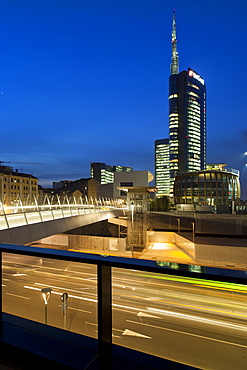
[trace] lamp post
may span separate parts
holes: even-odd
[[[45,307],[44,316],[44,320],[45,324],[47,324],[48,310],[48,303],[51,293],[52,289],[50,288],[45,288],[41,289],[43,300],[44,298]]]
[[[63,293],[61,297],[62,306],[63,318],[64,325],[64,329],[66,329],[67,323],[67,316],[68,300],[68,295],[67,293]]]

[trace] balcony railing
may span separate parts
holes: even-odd
[[[98,363],[96,368],[107,367],[105,361],[125,363],[129,368],[136,362],[143,365],[143,370],[150,360],[153,368],[168,368],[173,360],[173,369],[185,369],[197,367],[198,359],[193,363],[193,353],[201,351],[200,346],[210,348],[210,338],[205,338],[200,342],[202,335],[190,333],[194,343],[200,343],[196,348],[190,347],[191,352],[184,361],[184,366],[180,357],[181,347],[186,346],[186,338],[181,345],[181,338],[186,336],[184,332],[180,333],[174,327],[174,321],[181,322],[181,325],[186,325],[186,320],[196,320],[191,311],[194,304],[188,305],[185,299],[186,289],[181,293],[175,282],[179,280],[183,286],[188,283],[196,287],[193,294],[197,294],[199,289],[216,289],[215,280],[218,285],[228,283],[217,293],[225,296],[229,290],[231,298],[233,289],[243,297],[246,293],[245,285],[246,279],[229,270],[229,276],[218,275],[227,272],[219,269],[212,274],[203,268],[196,268],[191,272],[188,266],[177,266],[170,264],[108,256],[94,255],[58,250],[1,244],[1,274],[2,278],[1,297],[1,307],[3,307],[2,320],[1,344],[29,353],[33,353],[41,358],[75,368],[90,368],[89,363]],[[75,299],[75,294],[67,285],[67,292],[59,293],[59,282],[67,281],[72,278],[82,305],[77,307],[78,311],[87,314],[86,303],[97,312],[95,322],[84,321],[84,327],[80,329],[80,319],[73,333],[66,323],[66,299],[70,300]],[[44,318],[36,320],[37,310],[34,302],[28,306],[30,298],[22,296],[17,291],[17,281],[21,281],[22,288],[33,290],[37,295],[39,310],[45,313]],[[49,294],[49,283],[53,294],[60,296],[60,304],[53,318],[48,317],[50,301],[43,301],[42,292]],[[172,295],[180,296],[177,306],[186,306],[184,313],[170,311],[167,307]],[[139,329],[134,330],[126,329],[122,324],[122,315],[127,315],[127,322],[135,328],[148,328],[148,334],[141,334]],[[43,271],[36,266],[42,265],[45,260],[67,265],[60,270],[55,265],[51,267],[47,264]],[[5,284],[11,284],[7,293],[10,298],[16,300],[16,305],[5,303]],[[203,296],[201,303],[197,302],[196,306],[204,305],[208,315],[213,310]],[[95,271],[87,273],[79,268],[75,264],[95,267]],[[157,292],[161,290],[162,298],[152,297],[154,283],[158,285]],[[153,345],[150,340],[160,328],[166,333],[164,338],[159,332]],[[164,317],[169,318],[171,328],[161,328]],[[141,293],[146,309],[139,308],[137,301]],[[170,293],[164,291],[163,281],[168,281]],[[56,280],[50,276],[52,269],[57,270]],[[25,262],[26,256],[31,256],[37,260]],[[5,274],[5,268],[13,280],[10,283]],[[164,354],[156,356],[160,344]],[[57,316],[64,317],[58,325]],[[177,361],[171,353],[172,349],[177,355]],[[156,308],[151,304],[157,301],[159,306]],[[21,305],[26,308],[20,315]],[[129,345],[127,337],[133,339]],[[146,322],[153,319],[151,326]],[[117,317],[113,310],[120,312]],[[210,282],[214,283],[214,288],[210,287]],[[209,361],[206,353],[204,361]],[[134,315],[139,319],[133,322]],[[154,279],[158,277],[160,280],[156,283]],[[232,286],[229,284],[237,284],[237,288]],[[116,321],[120,329],[116,329]],[[211,346],[215,346],[214,338]],[[186,316],[185,323],[181,321]],[[204,318],[205,323],[210,318]],[[137,306],[132,305],[133,300]],[[25,279],[30,279],[28,284]],[[99,358],[103,358],[103,364]],[[142,278],[146,279],[144,284]],[[218,368],[216,363],[214,369]],[[231,277],[232,272],[235,277]]]

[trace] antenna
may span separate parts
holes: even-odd
[[[180,73],[179,72],[179,59],[177,49],[176,26],[176,12],[174,8],[173,13],[172,32],[172,40],[171,38],[172,46],[172,59],[170,67],[170,71],[171,75]]]

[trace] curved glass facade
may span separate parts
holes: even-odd
[[[232,201],[236,201],[240,199],[240,189],[239,176],[235,173],[224,171],[207,170],[205,171],[199,171],[182,174],[176,176],[174,184],[174,196],[176,204],[196,204],[216,206],[219,205],[226,206],[230,205]]]

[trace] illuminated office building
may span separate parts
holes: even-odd
[[[91,162],[90,166],[90,170],[91,178],[93,178],[101,184],[106,184],[115,182],[114,181],[114,173],[117,172],[126,172],[133,171],[133,167],[115,166],[107,165],[107,164],[100,162]]]
[[[157,190],[156,196],[159,197],[167,195],[169,195],[170,184],[169,161],[169,139],[161,139],[155,141],[155,186]]]
[[[231,206],[233,202],[238,203],[240,198],[240,194],[239,171],[231,169],[211,169],[202,171],[198,171],[177,175],[174,184],[174,198],[176,204],[191,204],[198,205],[196,204],[216,206]]]
[[[172,42],[172,60],[170,70],[171,74],[169,78],[169,144],[170,166],[170,194],[173,195],[173,186],[176,175],[184,173],[197,171],[205,169],[206,155],[206,87],[203,78],[196,72],[190,68],[186,71],[179,72],[178,61],[178,54],[176,48],[176,28],[175,11],[173,15]]]

